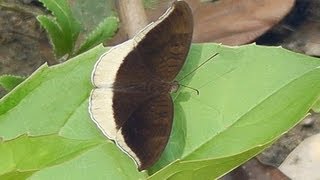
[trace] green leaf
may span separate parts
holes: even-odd
[[[172,137],[161,160],[151,169],[151,173],[157,172],[161,169],[160,175],[155,175],[154,178],[165,178],[161,175],[179,171],[183,163],[192,161],[193,172],[197,170],[199,160],[212,160],[231,156],[257,148],[261,150],[265,149],[265,144],[275,140],[301,120],[306,114],[312,105],[320,95],[320,60],[297,54],[278,48],[267,48],[251,45],[233,49],[209,46],[193,46],[192,54],[198,52],[196,56],[202,57],[200,63],[215,52],[219,52],[218,56],[198,70],[187,85],[200,91],[199,97],[187,88],[180,88],[181,92],[176,98],[175,107],[175,121],[185,121],[186,127],[183,127],[186,143],[182,149],[181,156],[171,158],[170,154],[177,154],[172,144],[180,144]],[[182,77],[193,69],[188,67],[187,63],[179,77]],[[254,157],[255,152],[246,158]],[[163,159],[168,159],[167,163],[163,163]],[[172,164],[163,169],[162,168],[169,163]],[[220,177],[212,175],[213,179]],[[234,162],[233,167],[239,166]],[[189,65],[193,67],[197,65]]]
[[[116,4],[114,0],[93,0],[89,1],[85,0],[74,0],[72,1],[68,1],[69,5],[74,16],[81,24],[82,30],[79,35],[79,37],[76,43],[76,50],[73,54],[73,56],[82,53],[95,46],[103,42],[105,43],[115,35],[118,29],[119,25],[119,20],[117,17],[116,8]]]
[[[176,149],[171,144],[180,144],[172,139],[165,150],[164,157],[151,169],[152,173],[156,172],[173,161],[178,159],[182,162],[187,161],[196,161],[200,159],[214,159],[232,156],[256,147],[263,149],[263,145],[276,139],[302,119],[315,101],[320,95],[320,67],[320,61],[317,59],[293,53],[280,48],[264,48],[251,45],[233,49],[201,45],[193,47],[192,52],[188,57],[194,59],[201,59],[199,64],[216,52],[220,54],[197,71],[189,83],[180,82],[200,91],[200,96],[195,96],[193,91],[186,88],[179,88],[184,92],[177,95],[175,106],[176,117],[185,117],[174,120],[185,121],[186,126],[183,130],[186,137],[186,143],[180,156],[173,157],[166,154],[175,154]],[[192,70],[196,65],[187,63],[180,74],[180,78]],[[168,172],[179,171],[183,166],[176,168],[171,165],[161,171]]]
[[[81,41],[83,40],[96,29],[98,25],[102,23],[106,18],[111,17],[117,16],[116,9],[116,4],[114,0],[89,0],[91,1],[85,0],[75,0],[71,1],[68,1],[75,18],[80,22],[83,28],[80,34],[80,44],[84,43]]]
[[[208,159],[192,161],[182,161],[178,160],[169,167],[173,170],[171,171],[166,170],[164,171],[159,171],[148,179],[158,180],[167,179],[213,179],[218,178],[222,176],[231,169],[233,169],[235,164],[241,164],[247,161],[249,156],[255,155],[261,151],[261,147],[256,147],[244,152],[242,152],[239,154],[229,156],[221,158],[213,159]],[[271,144],[265,144],[262,148],[268,147]]]
[[[318,99],[314,105],[313,104],[312,110],[317,113],[320,113],[320,99]]]
[[[38,20],[42,26],[46,29],[48,33],[54,49],[55,55],[59,58],[66,54],[72,54],[75,46],[75,43],[78,37],[80,30],[80,25],[72,15],[72,13],[66,1],[67,0],[54,0],[56,1],[48,0],[40,0],[48,10],[50,10],[55,17],[41,15],[37,17]]]
[[[5,158],[7,163],[1,165],[9,165],[1,169],[14,170],[7,174],[18,174],[22,172],[25,173],[28,171],[34,172],[40,169],[44,168],[48,166],[52,166],[73,158],[74,156],[78,156],[89,148],[98,144],[98,142],[85,140],[76,140],[68,139],[61,137],[57,135],[52,135],[32,137],[24,135],[9,141],[1,142],[0,146],[1,152],[1,159]],[[0,172],[3,173],[3,171]]]
[[[170,140],[160,160],[150,169],[151,179],[180,179],[194,176],[212,179],[217,178],[234,168],[261,151],[298,122],[306,113],[319,97],[320,87],[320,60],[290,52],[281,48],[270,48],[253,45],[249,45],[238,48],[233,48],[212,44],[194,44],[189,54],[187,62],[177,79],[184,77],[189,72],[217,52],[220,54],[201,67],[193,74],[184,79],[180,83],[199,90],[200,95],[187,88],[180,87],[179,92],[173,94],[175,111],[174,120],[174,126]],[[147,177],[146,172],[138,172],[135,163],[112,142],[106,139],[91,120],[88,111],[88,98],[93,87],[90,81],[91,73],[95,63],[101,54],[107,50],[103,47],[99,46],[62,64],[52,67],[42,66],[31,76],[3,98],[0,103],[0,161],[6,163],[0,163],[0,179],[9,178],[50,179],[54,178],[59,179],[142,179]]]
[[[10,91],[18,85],[23,81],[25,80],[25,77],[9,75],[3,75],[1,76],[0,77],[0,86],[2,86],[6,91]]]
[[[79,0],[74,1],[60,0],[56,1],[46,0],[41,0],[44,4],[52,13],[55,17],[41,15],[37,17],[42,26],[47,30],[54,48],[55,55],[59,58],[66,54],[70,57],[74,56],[88,50],[101,43],[104,42],[114,36],[118,28],[119,20],[113,15],[115,14],[112,10],[113,5],[110,1],[100,0],[89,1]]]
[[[115,34],[118,28],[119,23],[119,19],[115,17],[108,17],[98,25],[96,29],[90,34],[89,35],[86,40],[81,46],[78,50],[76,54],[79,54],[86,51],[95,46],[107,40],[112,38]]]

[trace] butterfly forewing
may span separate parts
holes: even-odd
[[[145,64],[147,65],[150,71],[152,71],[155,76],[161,80],[170,82],[173,81],[176,76],[179,72],[183,65],[187,56],[191,43],[193,28],[193,20],[191,10],[185,2],[181,1],[176,1],[173,6],[173,10],[166,16],[165,14],[162,18],[164,18],[161,22],[157,24],[157,27],[150,30],[146,33],[143,30],[140,34],[145,35],[142,40],[137,46],[137,50]],[[140,39],[141,38],[138,34],[136,38]]]

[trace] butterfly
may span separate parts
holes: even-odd
[[[92,82],[95,88],[92,91],[90,96],[89,111],[92,119],[103,133],[107,137],[115,142],[120,149],[131,157],[137,165],[139,170],[143,170],[148,168],[156,162],[165,148],[169,139],[173,122],[174,112],[173,101],[169,93],[176,91],[180,85],[174,80],[184,64],[191,44],[193,29],[193,19],[191,10],[187,3],[183,1],[175,1],[169,9],[156,21],[150,24],[142,30],[133,38],[123,43],[112,48],[101,56],[97,62],[92,73]]]

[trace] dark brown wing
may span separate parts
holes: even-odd
[[[133,40],[138,45],[126,56],[117,73],[114,85],[114,94],[113,103],[114,115],[116,123],[119,128],[124,123],[135,109],[142,103],[154,95],[153,92],[148,91],[150,83],[150,81],[166,81],[171,82],[179,72],[184,63],[190,47],[193,28],[193,22],[191,10],[186,2],[182,1],[176,1],[170,9],[157,21],[148,26],[138,34],[136,36]]]
[[[118,130],[126,120],[127,121],[129,117],[133,112],[135,110],[146,100],[152,96],[147,93],[147,83],[151,81],[151,76],[148,69],[139,56],[136,51],[131,51],[123,62],[119,69],[117,74],[116,79],[113,85],[113,89],[114,93],[113,98],[113,102],[114,118],[117,125]]]
[[[124,139],[117,139],[117,142],[120,147],[132,157],[134,158],[139,167],[139,171],[147,168],[154,164],[159,158],[167,143],[170,136],[172,126],[173,112],[173,105],[171,97],[169,94],[164,94],[164,95],[153,98],[148,101],[141,106],[135,111],[121,128],[121,132],[122,136],[116,136]]]
[[[186,2],[182,1],[175,1],[173,5],[155,24],[156,27],[153,28],[146,33],[143,31],[134,38],[138,40],[142,39],[137,46],[137,50],[145,64],[149,67],[148,68],[152,73],[154,75],[161,80],[169,82],[173,81],[176,76],[179,72],[183,65],[185,61],[191,44],[193,28],[193,19],[191,10]]]
[[[173,5],[160,19],[143,30],[132,40],[137,43],[133,51],[129,53],[124,62],[120,67],[116,77],[113,104],[115,120],[121,129],[120,134],[115,138],[118,145],[136,161],[140,170],[148,168],[157,161],[165,147],[170,136],[171,129],[173,118],[173,104],[169,92],[164,92],[156,95],[149,89],[156,89],[153,87],[148,87],[152,81],[165,81],[169,82],[173,81],[185,62],[190,46],[192,37],[193,25],[192,13],[188,5],[183,1],[176,1]],[[126,88],[129,92],[122,92],[118,90],[129,85],[131,89]],[[160,88],[164,90],[169,88]],[[139,70],[145,73],[142,74]]]

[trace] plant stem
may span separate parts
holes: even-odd
[[[119,12],[123,27],[128,37],[128,38],[132,38],[138,32],[145,27],[148,23],[148,22],[142,0],[119,0],[118,3]]]

